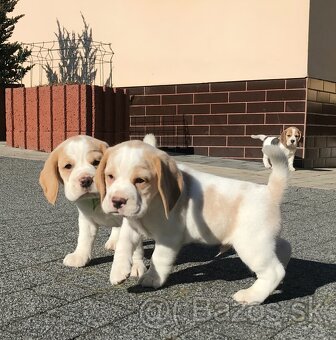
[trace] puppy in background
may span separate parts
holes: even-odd
[[[290,171],[295,171],[293,164],[296,150],[302,137],[302,132],[298,128],[294,127],[289,127],[283,131],[279,137],[267,136],[262,134],[256,135],[251,135],[251,138],[255,139],[259,139],[263,142],[263,146],[270,145],[278,145],[285,154],[288,160],[288,167]],[[271,168],[272,166],[267,155],[263,152],[263,162],[266,168]]]
[[[102,225],[112,228],[111,234],[105,245],[106,250],[114,250],[119,236],[120,227],[123,221],[122,216],[110,215],[106,215],[102,210],[98,191],[94,179],[96,171],[104,152],[107,148],[108,144],[102,141],[89,136],[79,135],[67,139],[58,146],[50,154],[44,165],[43,169],[40,174],[39,182],[49,203],[55,204],[57,197],[60,183],[64,185],[64,190],[66,198],[70,201],[75,203],[77,207],[79,215],[78,220],[79,232],[76,250],[65,257],[63,261],[64,265],[72,267],[83,267],[90,261],[93,245],[99,226]],[[137,246],[133,255],[133,263],[131,276],[140,276],[145,272],[146,268],[143,262],[143,252],[142,241],[140,241]],[[143,140],[155,146],[155,137],[147,134]]]

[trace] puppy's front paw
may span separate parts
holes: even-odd
[[[156,289],[162,286],[164,282],[164,280],[162,280],[156,272],[149,270],[139,279],[138,283],[142,286],[145,287],[154,288]]]
[[[63,263],[65,266],[74,267],[83,267],[89,262],[90,258],[86,256],[80,255],[82,254],[77,254],[74,252],[72,253],[70,253],[64,258]]]
[[[104,248],[109,251],[114,251],[116,248],[117,240],[110,239],[105,243]]]
[[[289,167],[289,170],[291,171],[295,171],[297,170],[293,167]]]
[[[147,269],[143,261],[135,261],[132,266],[131,271],[130,277],[142,277],[144,273],[145,273]]]
[[[116,285],[121,283],[125,281],[130,275],[131,270],[130,265],[124,264],[126,265],[120,265],[116,264],[118,265],[112,265],[112,267],[110,275],[110,281],[112,285]]]
[[[235,301],[241,304],[245,304],[254,305],[262,303],[264,300],[265,299],[260,297],[250,288],[246,289],[239,290],[238,292],[237,292],[232,296]]]

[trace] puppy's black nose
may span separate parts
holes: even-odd
[[[290,140],[290,141],[293,145],[295,142],[295,140]]]
[[[89,188],[93,182],[93,178],[88,176],[89,177],[84,177],[80,179],[80,186],[83,188]]]
[[[125,205],[127,201],[126,199],[119,197],[112,197],[112,203],[114,208],[119,209]]]

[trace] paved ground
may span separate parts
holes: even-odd
[[[108,236],[108,230],[102,227],[95,248],[95,257],[89,266],[81,269],[66,268],[62,264],[63,257],[74,249],[77,233],[75,207],[67,201],[61,192],[55,208],[47,204],[38,185],[38,176],[46,154],[21,152],[0,145],[0,207],[0,339],[144,339],[336,339],[336,268],[335,242],[336,200],[335,169],[328,169],[311,171],[299,170],[292,176],[283,207],[283,236],[291,242],[293,249],[293,256],[289,264],[286,277],[282,287],[261,306],[242,307],[234,303],[230,296],[236,291],[251,284],[253,276],[233,252],[214,260],[217,249],[198,246],[184,247],[166,287],[156,291],[144,290],[137,286],[135,280],[130,280],[125,284],[115,287],[110,286],[108,278],[113,255],[104,250],[103,245]],[[191,156],[176,156],[179,161],[186,161],[193,167],[221,175],[265,183],[269,172],[258,163],[227,161]],[[153,242],[147,241],[145,245],[147,264],[153,249]]]

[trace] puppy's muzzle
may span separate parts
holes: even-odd
[[[113,198],[112,196],[112,202],[113,206],[115,209],[119,209],[125,206],[127,202],[127,200],[121,197],[114,196]]]
[[[292,139],[291,141],[290,139],[291,144],[294,144],[296,141]]]
[[[80,179],[80,185],[82,188],[87,189],[91,186],[93,182],[93,178],[89,176],[87,176]]]

